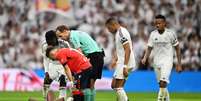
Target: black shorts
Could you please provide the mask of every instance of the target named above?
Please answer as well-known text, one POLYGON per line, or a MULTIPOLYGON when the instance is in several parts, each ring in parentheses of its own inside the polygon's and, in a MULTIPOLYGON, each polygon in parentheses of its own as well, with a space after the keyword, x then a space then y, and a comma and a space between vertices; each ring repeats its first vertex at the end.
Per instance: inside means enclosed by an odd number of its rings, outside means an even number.
POLYGON ((78 74, 77 74, 74 76, 76 81, 76 88, 79 89, 83 89, 90 88, 90 83, 92 68, 91 67, 87 69, 78 74))
POLYGON ((102 71, 104 63, 104 55, 105 57, 104 51, 100 52, 96 52, 88 54, 88 56, 87 56, 90 60, 91 65, 92 63, 92 78, 95 79, 101 79, 102 75, 102 71))

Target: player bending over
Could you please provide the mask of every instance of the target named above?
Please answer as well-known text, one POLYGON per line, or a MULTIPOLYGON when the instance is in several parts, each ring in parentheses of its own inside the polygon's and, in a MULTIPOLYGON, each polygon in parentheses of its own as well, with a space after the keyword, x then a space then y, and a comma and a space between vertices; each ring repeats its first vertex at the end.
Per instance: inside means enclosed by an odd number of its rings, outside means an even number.
POLYGON ((56 28, 56 33, 57 37, 69 42, 72 43, 72 47, 76 49, 81 51, 84 55, 90 59, 90 63, 92 64, 92 77, 90 82, 91 84, 91 89, 88 89, 87 92, 92 94, 92 101, 95 101, 95 91, 94 87, 96 79, 101 79, 103 66, 104 62, 104 52, 98 45, 94 39, 87 33, 82 31, 74 30, 70 30, 67 26, 63 25, 61 25, 56 28))
MULTIPOLYGON (((66 77, 64 69, 62 65, 57 61, 53 61, 46 57, 46 52, 45 52, 48 46, 66 47, 69 47, 69 44, 68 43, 63 41, 64 40, 58 40, 54 31, 52 30, 46 32, 45 36, 46 42, 45 40, 42 44, 43 61, 43 62, 45 70, 45 75, 43 89, 43 93, 44 99, 47 95, 47 93, 49 89, 50 85, 52 82, 54 80, 59 82, 59 98, 64 97, 66 97, 66 77)), ((71 84, 72 86, 72 81, 71 84)))
MULTIPOLYGON (((46 51, 46 56, 53 60, 57 60, 63 65, 65 69, 69 69, 72 73, 78 77, 78 81, 80 81, 79 86, 80 86, 79 88, 83 91, 84 95, 84 101, 92 101, 91 97, 92 95, 88 92, 87 91, 90 87, 91 72, 92 68, 90 63, 88 59, 81 53, 77 50, 69 48, 60 48, 60 49, 56 47, 48 47, 46 51)), ((68 78, 71 79, 71 74, 67 74, 68 78)))

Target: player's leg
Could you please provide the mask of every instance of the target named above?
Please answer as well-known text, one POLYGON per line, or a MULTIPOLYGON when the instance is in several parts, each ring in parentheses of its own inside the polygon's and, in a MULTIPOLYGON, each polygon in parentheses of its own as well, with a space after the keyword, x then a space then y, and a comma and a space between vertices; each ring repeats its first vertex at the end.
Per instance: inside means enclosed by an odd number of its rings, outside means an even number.
POLYGON ((92 97, 91 99, 92 95, 90 85, 91 73, 91 69, 90 69, 83 71, 81 74, 80 83, 80 87, 82 90, 84 94, 84 101, 92 101, 92 97))
POLYGON ((163 95, 164 95, 163 92, 163 88, 160 87, 160 82, 161 72, 161 68, 155 67, 154 69, 158 83, 159 83, 159 89, 157 101, 161 101, 160 100, 162 101, 163 98, 164 100, 163 95))
POLYGON ((43 97, 46 98, 48 91, 49 91, 50 85, 52 82, 53 81, 50 77, 48 72, 46 72, 45 75, 43 86, 43 97))
POLYGON ((167 85, 169 82, 169 77, 171 70, 171 68, 168 68, 164 66, 163 68, 158 68, 155 70, 157 75, 157 77, 159 81, 159 87, 160 87, 158 95, 158 101, 169 101, 169 94, 167 89, 167 85))
POLYGON ((65 71, 62 65, 57 65, 57 71, 55 71, 59 73, 58 74, 59 79, 58 77, 59 85, 59 98, 63 98, 61 97, 66 98, 66 87, 67 81, 65 71))
POLYGON ((93 68, 92 69, 92 77, 90 81, 91 93, 92 97, 91 95, 91 101, 95 101, 95 95, 96 91, 95 91, 94 87, 96 80, 97 79, 101 79, 102 75, 102 71, 104 62, 104 54, 101 52, 97 52, 89 54, 88 58, 90 58, 90 63, 91 63, 93 68))
POLYGON ((66 98, 66 79, 65 75, 61 75, 59 78, 59 98, 63 98, 61 97, 66 98))
POLYGON ((63 98, 62 97, 66 98, 66 78, 64 69, 62 65, 60 64, 50 63, 49 66, 49 74, 50 78, 53 78, 51 79, 59 82, 59 98, 63 98))
POLYGON ((128 101, 128 98, 124 89, 125 88, 123 88, 126 81, 124 76, 123 73, 123 65, 117 65, 117 66, 114 73, 113 77, 112 86, 113 89, 116 93, 118 101, 128 101))
POLYGON ((161 76, 162 72, 161 73, 161 68, 156 68, 158 67, 154 68, 156 74, 157 80, 159 84, 159 89, 157 101, 165 101, 165 88, 167 85, 167 83, 165 81, 161 80, 161 76))
POLYGON ((163 90, 165 98, 164 97, 164 101, 169 101, 170 97, 169 99, 169 93, 167 87, 167 86, 169 82, 169 77, 171 73, 172 68, 172 64, 166 64, 162 70, 161 68, 161 76, 160 81, 162 82, 159 83, 161 88, 165 88, 163 90))
MULTIPOLYGON (((115 84, 114 85, 116 86, 113 88, 116 93, 117 97, 118 100, 117 101, 128 101, 128 98, 127 96, 126 93, 123 87, 124 87, 125 81, 124 79, 116 79, 114 78, 115 80, 112 81, 115 81, 115 84)), ((113 83, 114 83, 114 82, 113 83)))

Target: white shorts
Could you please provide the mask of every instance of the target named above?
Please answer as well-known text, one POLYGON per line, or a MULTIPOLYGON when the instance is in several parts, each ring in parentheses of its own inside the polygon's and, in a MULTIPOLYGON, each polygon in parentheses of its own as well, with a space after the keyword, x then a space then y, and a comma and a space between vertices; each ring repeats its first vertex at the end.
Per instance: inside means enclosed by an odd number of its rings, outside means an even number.
POLYGON ((66 75, 65 72, 64 68, 61 64, 49 63, 49 71, 46 72, 48 72, 51 79, 54 80, 59 81, 59 77, 62 75, 66 75))
MULTIPOLYGON (((123 64, 117 64, 113 75, 113 78, 118 79, 126 79, 128 78, 123 75, 123 71, 124 65, 123 64)), ((130 71, 129 74, 131 73, 130 71)), ((133 69, 133 68, 132 67, 132 69, 133 69)))
POLYGON ((172 68, 172 64, 166 65, 168 64, 164 65, 161 65, 161 67, 154 67, 154 72, 155 70, 157 80, 158 82, 163 81, 167 81, 165 82, 169 83, 169 79, 171 72, 172 68))

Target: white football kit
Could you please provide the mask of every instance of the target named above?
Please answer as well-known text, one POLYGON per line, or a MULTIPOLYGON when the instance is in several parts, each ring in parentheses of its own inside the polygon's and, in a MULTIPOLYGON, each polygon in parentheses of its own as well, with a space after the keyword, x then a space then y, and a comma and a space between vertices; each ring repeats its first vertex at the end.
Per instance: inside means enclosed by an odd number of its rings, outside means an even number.
POLYGON ((130 58, 128 63, 128 67, 132 69, 132 70, 136 69, 135 57, 134 54, 132 46, 132 42, 131 39, 130 34, 127 30, 126 28, 122 27, 120 27, 116 33, 115 38, 115 42, 117 57, 118 58, 117 63, 113 77, 117 79, 126 79, 123 74, 124 62, 125 56, 125 52, 123 46, 124 44, 129 43, 130 49, 131 49, 130 58))
MULTIPOLYGON (((62 75, 66 75, 64 69, 64 68, 60 63, 59 61, 55 61, 51 60, 47 57, 46 56, 46 50, 48 45, 47 45, 46 41, 43 41, 42 43, 42 47, 43 63, 45 72, 48 72, 51 79, 54 80, 58 81, 60 76, 62 75)), ((59 39, 59 41, 58 39, 59 43, 58 47, 65 48, 70 47, 69 43, 65 41, 59 39)))
POLYGON ((171 30, 166 28, 164 32, 161 34, 157 31, 159 30, 152 31, 148 41, 148 47, 152 47, 153 57, 153 66, 157 76, 157 80, 160 81, 160 80, 165 81, 168 83, 169 83, 169 77, 173 66, 173 62, 174 48, 173 46, 175 46, 179 44, 179 43, 175 34, 175 32, 171 30))

